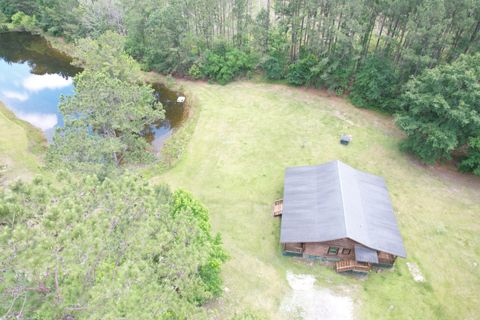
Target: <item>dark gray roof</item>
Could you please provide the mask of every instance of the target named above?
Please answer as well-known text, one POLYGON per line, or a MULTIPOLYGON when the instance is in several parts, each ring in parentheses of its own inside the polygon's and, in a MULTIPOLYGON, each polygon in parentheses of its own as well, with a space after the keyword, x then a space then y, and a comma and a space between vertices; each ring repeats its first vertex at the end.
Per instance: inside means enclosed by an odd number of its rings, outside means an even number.
POLYGON ((355 245, 355 259, 356 261, 373 263, 378 263, 378 256, 377 251, 360 245, 355 245))
POLYGON ((299 242, 318 242, 329 241, 344 238, 349 238, 367 247, 402 257, 406 254, 385 183, 383 178, 357 170, 339 161, 333 161, 317 166, 308 166, 287 168, 285 177, 284 200, 281 227, 280 243, 299 242))

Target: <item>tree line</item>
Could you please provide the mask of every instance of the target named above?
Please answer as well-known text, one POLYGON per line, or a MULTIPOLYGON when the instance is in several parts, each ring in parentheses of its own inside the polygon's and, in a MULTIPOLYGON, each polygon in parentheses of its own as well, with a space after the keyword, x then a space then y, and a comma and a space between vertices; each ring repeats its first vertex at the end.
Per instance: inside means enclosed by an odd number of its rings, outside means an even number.
POLYGON ((477 123, 479 108, 478 100, 468 98, 468 103, 453 96, 452 90, 425 89, 432 70, 437 70, 438 77, 450 77, 441 73, 447 70, 474 72, 475 76, 456 83, 456 90, 464 91, 464 96, 476 94, 472 84, 464 81, 478 81, 478 71, 474 65, 467 69, 458 66, 480 51, 480 0, 356 0, 352 1, 308 0, 268 0, 260 3, 250 0, 98 0, 3 0, 0 4, 3 20, 31 26, 32 23, 46 31, 72 40, 88 37, 96 38, 110 30, 125 37, 125 51, 142 64, 143 69, 171 74, 226 83, 238 77, 248 77, 254 72, 262 72, 267 79, 285 81, 291 85, 322 87, 340 95, 347 94, 355 105, 398 114, 398 124, 407 134, 407 141, 402 145, 428 163, 456 158, 461 169, 479 174, 480 170, 478 139, 480 128, 477 123), (433 94, 442 96, 449 112, 439 113, 437 103, 431 99, 433 94), (415 86, 424 86, 417 94, 414 108, 411 93, 415 86), (450 123, 455 134, 444 135, 444 123, 450 123), (423 114, 436 114, 440 120, 427 120, 419 116, 423 114), (465 114, 463 121, 451 121, 457 112, 465 114), (420 129, 419 121, 435 129, 420 129), (419 107, 424 111, 415 112, 419 107))

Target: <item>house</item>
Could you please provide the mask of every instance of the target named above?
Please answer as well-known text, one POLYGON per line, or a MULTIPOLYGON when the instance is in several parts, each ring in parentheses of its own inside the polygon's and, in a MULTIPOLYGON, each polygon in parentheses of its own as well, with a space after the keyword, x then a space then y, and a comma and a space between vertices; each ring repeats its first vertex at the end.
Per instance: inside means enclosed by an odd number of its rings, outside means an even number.
POLYGON ((285 174, 283 206, 281 214, 281 231, 280 240, 285 255, 295 255, 335 262, 337 272, 352 271, 366 272, 373 266, 392 266, 397 257, 406 258, 406 253, 397 224, 384 178, 357 170, 340 161, 334 161, 316 166, 288 167, 285 174))

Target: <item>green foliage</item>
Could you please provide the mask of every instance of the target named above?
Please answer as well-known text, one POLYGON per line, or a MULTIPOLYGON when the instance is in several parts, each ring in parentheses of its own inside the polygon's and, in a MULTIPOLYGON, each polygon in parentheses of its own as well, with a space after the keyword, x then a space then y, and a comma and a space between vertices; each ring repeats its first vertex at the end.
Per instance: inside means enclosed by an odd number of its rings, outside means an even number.
POLYGON ((8 20, 7 16, 2 12, 0 10, 0 25, 6 23, 8 20))
MULTIPOLYGON (((472 56, 463 55, 452 64, 439 66, 425 71, 421 76, 413 79, 407 84, 405 92, 401 97, 402 109, 397 117, 397 124, 407 133, 407 139, 403 142, 403 147, 415 153, 426 163, 432 163, 438 160, 451 159, 452 152, 470 144, 471 152, 469 156, 476 157, 476 138, 480 129, 480 83, 480 53, 472 56)), ((463 169, 475 170, 475 159, 471 162, 467 159, 462 166, 463 169)))
POLYGON ((35 27, 36 23, 36 19, 35 16, 29 16, 22 12, 16 12, 11 18, 12 27, 26 31, 32 31, 35 27))
POLYGON ((75 77, 75 95, 61 98, 60 108, 65 120, 65 126, 57 131, 48 152, 47 158, 52 167, 61 163, 69 168, 92 172, 99 170, 106 173, 112 167, 116 167, 126 163, 138 163, 152 159, 153 155, 147 152, 148 145, 142 135, 145 127, 164 117, 164 113, 161 105, 155 101, 152 88, 147 85, 141 85, 114 78, 102 71, 92 71, 86 70, 75 77))
POLYGON ((204 55, 204 56, 199 65, 200 74, 205 78, 212 79, 222 84, 228 83, 240 75, 244 75, 255 67, 255 57, 251 54, 247 53, 235 48, 231 49, 225 46, 219 46, 213 51, 207 50, 204 55))
POLYGON ((82 38, 76 42, 74 64, 80 67, 91 70, 100 71, 112 77, 125 81, 136 82, 140 82, 140 66, 135 60, 124 51, 125 43, 125 37, 111 31, 107 31, 96 39, 88 38, 82 38))
POLYGON ((276 80, 283 79, 285 75, 285 71, 286 65, 280 60, 274 57, 270 56, 266 57, 262 64, 261 63, 262 68, 265 72, 266 78, 272 80, 276 80))
POLYGON ((318 62, 317 58, 314 55, 310 54, 295 63, 290 65, 288 69, 287 79, 288 83, 294 85, 298 86, 310 84, 312 79, 312 69, 316 66, 318 62))
POLYGON ((460 164, 460 170, 467 172, 472 172, 475 174, 480 176, 480 137, 473 137, 469 139, 468 144, 467 156, 460 164))
POLYGON ((324 86, 333 91, 338 95, 343 95, 347 91, 350 86, 351 79, 353 74, 353 66, 351 61, 346 61, 325 59, 316 66, 316 71, 320 76, 316 86, 324 86))
POLYGON ((399 90, 398 87, 399 80, 392 63, 383 57, 370 55, 363 63, 357 72, 351 90, 350 99, 355 105, 366 108, 377 108, 391 112, 396 111, 396 106, 394 101, 399 90))
POLYGON ((224 251, 205 227, 208 222, 208 212, 200 203, 182 191, 172 196, 166 187, 152 188, 140 178, 127 175, 101 181, 93 175, 77 178, 61 173, 55 183, 56 187, 38 179, 31 184, 18 183, 0 194, 0 267, 2 271, 0 313, 6 319, 13 319, 20 313, 27 319, 59 319, 71 317, 77 319, 106 318, 151 319, 190 319, 204 316, 204 312, 198 306, 221 291, 210 288, 211 278, 205 277, 204 268, 219 261, 214 259, 224 251))
MULTIPOLYGON (((214 236, 211 235, 211 228, 208 217, 209 217, 208 210, 197 200, 192 197, 192 195, 182 190, 178 190, 173 194, 172 201, 172 214, 176 215, 180 213, 187 213, 187 215, 203 231, 203 236, 202 245, 211 249, 207 263, 201 266, 199 270, 199 274, 205 287, 206 292, 208 292, 213 296, 219 296, 222 292, 222 281, 220 273, 222 264, 226 261, 227 256, 222 246, 221 236, 217 234, 214 236)), ((198 302, 203 304, 205 298, 211 298, 209 297, 198 297, 198 302)))
POLYGON ((196 64, 193 64, 189 70, 189 75, 194 79, 200 79, 204 76, 203 75, 202 71, 199 65, 195 63, 196 64))
POLYGON ((82 11, 79 5, 79 0, 41 0, 39 3, 39 10, 38 19, 39 25, 43 30, 51 33, 56 36, 63 36, 69 39, 73 39, 83 35, 80 19, 82 15, 82 11))
POLYGON ((0 3, 0 15, 3 14, 9 19, 14 15, 19 12, 21 12, 27 15, 32 16, 37 15, 39 11, 39 1, 25 0, 2 0, 0 3))
MULTIPOLYGON (((133 56, 143 62, 147 69, 161 72, 169 74, 173 73, 182 74, 186 74, 197 57, 195 50, 196 42, 187 31, 187 27, 190 22, 190 13, 193 6, 202 5, 198 2, 189 4, 184 2, 176 1, 166 1, 165 3, 151 0, 143 0, 133 4, 126 5, 129 13, 126 19, 128 30, 127 51, 133 56)), ((203 11, 208 8, 202 8, 203 11)))

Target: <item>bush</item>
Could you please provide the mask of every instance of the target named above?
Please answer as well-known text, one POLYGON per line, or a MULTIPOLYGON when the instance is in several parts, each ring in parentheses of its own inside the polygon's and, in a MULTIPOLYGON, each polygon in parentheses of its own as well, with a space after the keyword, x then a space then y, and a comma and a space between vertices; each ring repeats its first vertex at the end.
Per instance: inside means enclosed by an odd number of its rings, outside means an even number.
POLYGON ((310 54, 305 57, 299 60, 295 63, 290 65, 288 68, 287 80, 289 84, 298 86, 310 84, 313 77, 312 69, 318 64, 318 59, 312 54, 310 54))
POLYGON ((349 89, 350 81, 352 76, 353 68, 351 61, 334 60, 330 59, 325 59, 316 67, 319 78, 316 83, 317 86, 323 86, 329 88, 327 89, 334 92, 338 95, 342 95, 349 89))
POLYGON ((201 79, 203 76, 202 71, 199 65, 197 64, 193 64, 189 70, 189 75, 194 79, 201 79))
POLYGON ((265 72, 266 77, 271 80, 276 80, 283 79, 285 76, 286 63, 280 59, 275 57, 269 56, 263 61, 264 62, 260 65, 265 72))
MULTIPOLYGON (((227 256, 222 246, 222 242, 220 234, 212 235, 209 220, 209 214, 207 209, 197 200, 193 198, 191 194, 182 190, 178 190, 173 195, 172 199, 171 212, 173 216, 186 212, 191 219, 199 228, 203 233, 202 237, 204 247, 210 249, 209 257, 206 264, 202 265, 199 270, 199 274, 204 286, 204 290, 213 296, 219 296, 222 292, 222 281, 220 273, 222 264, 226 261, 227 256)), ((208 296, 201 295, 196 298, 198 303, 203 303, 208 296)))
POLYGON ((472 172, 476 175, 480 175, 480 136, 475 138, 470 138, 468 143, 468 147, 467 156, 464 160, 462 160, 460 164, 459 169, 464 172, 472 172))
POLYGON ((20 11, 16 13, 11 17, 11 21, 12 25, 14 28, 18 28, 22 30, 30 31, 34 29, 36 25, 36 20, 35 16, 29 16, 24 13, 20 11))
POLYGON ((352 103, 360 107, 369 108, 377 108, 391 112, 395 111, 395 106, 394 101, 398 91, 398 76, 390 60, 374 55, 370 55, 364 62, 357 72, 355 80, 353 84, 350 96, 352 103))
POLYGON ((198 63, 198 69, 195 67, 190 68, 190 75, 199 78, 203 77, 214 80, 222 84, 228 83, 237 77, 254 69, 255 65, 255 57, 251 54, 247 53, 235 48, 231 49, 224 46, 219 46, 213 51, 207 50, 201 62, 198 63))

